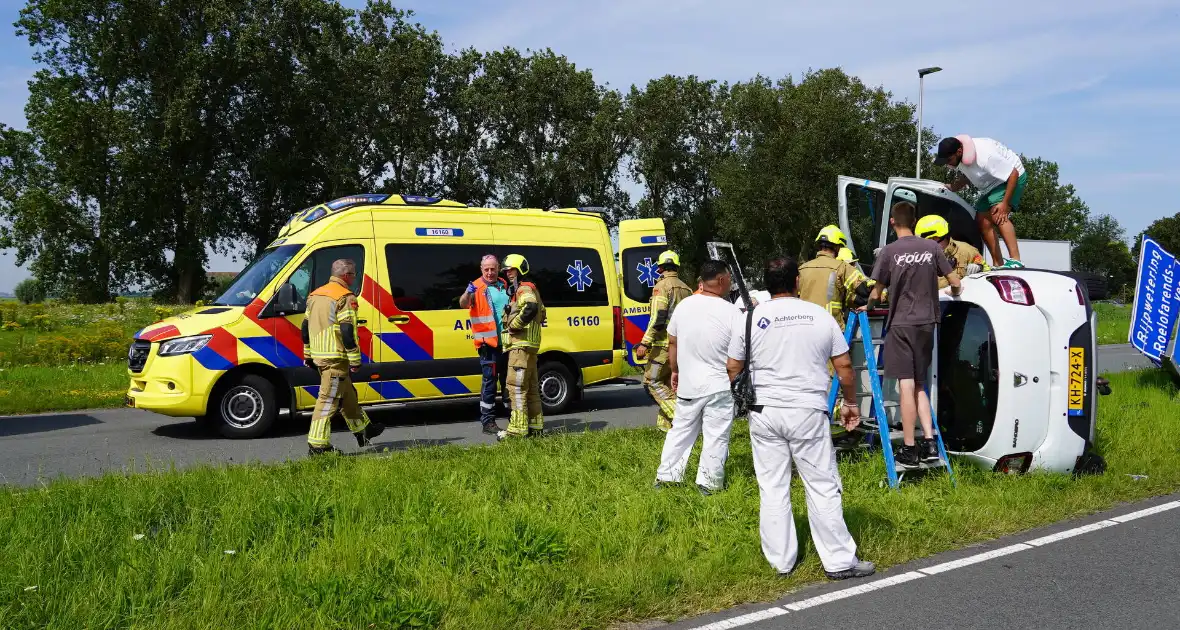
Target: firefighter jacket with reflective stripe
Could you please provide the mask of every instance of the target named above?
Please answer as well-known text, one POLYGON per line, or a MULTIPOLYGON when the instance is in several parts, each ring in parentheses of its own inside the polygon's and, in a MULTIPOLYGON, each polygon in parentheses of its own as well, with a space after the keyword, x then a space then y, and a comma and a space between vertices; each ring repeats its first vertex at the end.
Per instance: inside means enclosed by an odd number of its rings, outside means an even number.
POLYGON ((363 360, 357 342, 357 303, 355 295, 340 279, 333 277, 329 282, 312 292, 307 299, 306 315, 302 328, 305 356, 322 363, 338 362, 346 359, 351 366, 359 366, 363 360))
POLYGON ((541 343, 541 330, 546 316, 546 312, 538 291, 534 284, 522 281, 517 287, 512 297, 505 320, 506 350, 529 348, 539 348, 541 343))
POLYGON ((499 346, 499 332, 497 328, 494 310, 488 295, 489 285, 481 278, 473 282, 476 290, 469 308, 469 312, 474 344, 477 349, 485 343, 494 348, 499 346))
POLYGON ((835 258, 833 254, 827 251, 820 251, 816 258, 801 265, 799 269, 800 280, 799 297, 804 300, 821 306, 830 312, 837 321, 844 325, 843 311, 851 307, 857 289, 863 285, 867 285, 867 278, 856 267, 835 258))
POLYGON ((650 347, 666 347, 668 343, 667 326, 676 307, 685 298, 692 294, 692 290, 680 279, 676 271, 665 271, 653 289, 649 305, 649 325, 640 344, 650 347))
MULTIPOLYGON (((971 264, 979 265, 983 272, 991 269, 985 262, 981 252, 969 244, 953 240, 948 238, 948 245, 943 249, 957 276, 961 279, 967 276, 966 267, 971 264)), ((945 288, 950 285, 946 278, 940 277, 938 281, 939 290, 945 288)))

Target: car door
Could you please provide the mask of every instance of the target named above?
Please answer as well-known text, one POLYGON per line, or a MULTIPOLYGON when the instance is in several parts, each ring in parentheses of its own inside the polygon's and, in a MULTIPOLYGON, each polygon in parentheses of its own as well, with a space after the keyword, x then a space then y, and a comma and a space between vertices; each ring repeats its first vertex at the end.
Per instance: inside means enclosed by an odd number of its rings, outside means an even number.
POLYGON ((870 180, 845 176, 838 176, 838 224, 848 239, 848 245, 857 259, 862 271, 867 275, 871 273, 875 257, 873 251, 883 243, 880 236, 882 228, 888 230, 888 213, 885 201, 887 184, 870 180))
POLYGON ((381 400, 427 399, 478 394, 480 386, 480 367, 472 336, 468 310, 459 307, 459 298, 469 283, 480 277, 480 258, 494 251, 493 233, 486 210, 450 208, 444 209, 408 207, 394 212, 374 213, 374 225, 383 275, 382 281, 371 288, 372 299, 380 304, 380 331, 377 346, 380 376, 373 384, 381 400))
MULTIPOLYGON (((633 367, 647 362, 635 358, 634 348, 642 339, 647 329, 650 317, 649 304, 652 290, 659 278, 656 262, 660 253, 668 249, 663 219, 657 218, 622 220, 618 228, 620 282, 622 291, 621 303, 624 326, 624 340, 627 360, 633 367)), ((696 289, 691 279, 682 278, 691 287, 696 289)))
MULTIPOLYGON (((370 237, 319 242, 303 252, 303 258, 284 282, 293 286, 296 297, 296 310, 284 313, 289 329, 299 330, 305 318, 307 297, 317 288, 330 281, 332 262, 343 259, 352 260, 358 269, 351 290, 360 297, 365 276, 372 273, 370 262, 373 258, 373 241, 370 237)), ((313 406, 318 393, 319 378, 315 371, 303 365, 300 348, 290 348, 280 338, 276 343, 274 363, 283 370, 296 391, 296 407, 302 409, 313 406)), ((376 373, 372 342, 373 332, 378 316, 375 306, 362 299, 358 299, 357 318, 357 341, 362 353, 362 367, 352 376, 361 403, 375 400, 373 390, 366 385, 376 373)))

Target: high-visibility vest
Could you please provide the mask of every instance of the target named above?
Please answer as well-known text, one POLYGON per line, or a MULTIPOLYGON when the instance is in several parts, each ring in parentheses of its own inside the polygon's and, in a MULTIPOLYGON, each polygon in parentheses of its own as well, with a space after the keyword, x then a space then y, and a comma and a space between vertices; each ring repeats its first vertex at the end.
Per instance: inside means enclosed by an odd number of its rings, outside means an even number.
POLYGON ((469 308, 469 313, 472 329, 473 339, 475 347, 479 348, 485 343, 492 347, 499 347, 499 341, 494 312, 487 295, 488 285, 480 278, 473 283, 477 290, 474 295, 474 299, 469 308))

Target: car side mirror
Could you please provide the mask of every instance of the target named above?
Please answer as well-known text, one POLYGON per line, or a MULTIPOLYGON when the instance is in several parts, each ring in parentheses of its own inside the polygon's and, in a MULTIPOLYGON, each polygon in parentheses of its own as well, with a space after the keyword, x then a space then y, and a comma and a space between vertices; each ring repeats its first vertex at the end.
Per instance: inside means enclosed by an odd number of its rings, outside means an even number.
POLYGON ((290 314, 299 310, 299 303, 298 294, 294 285, 290 283, 285 283, 279 287, 273 304, 275 310, 280 315, 290 314))

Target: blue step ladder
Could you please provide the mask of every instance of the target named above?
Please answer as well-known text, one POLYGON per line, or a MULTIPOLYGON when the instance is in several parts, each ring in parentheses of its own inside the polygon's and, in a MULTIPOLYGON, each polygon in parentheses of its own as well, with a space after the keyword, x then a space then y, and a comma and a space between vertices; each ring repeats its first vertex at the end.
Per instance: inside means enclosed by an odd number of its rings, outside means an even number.
MULTIPOLYGON (((854 366, 854 372, 863 369, 869 378, 870 392, 857 392, 858 400, 868 397, 872 398, 871 415, 861 418, 861 426, 866 433, 865 440, 870 447, 876 439, 880 441, 889 484, 892 489, 897 489, 906 472, 917 470, 926 470, 945 467, 953 485, 957 486, 952 466, 944 447, 936 416, 932 408, 933 430, 940 458, 936 463, 922 463, 916 468, 901 468, 895 461, 892 440, 902 440, 902 430, 890 428, 886 408, 897 408, 899 403, 885 400, 882 383, 883 369, 880 368, 884 339, 874 339, 867 312, 853 311, 849 313, 845 328, 845 339, 851 350, 859 332, 865 358, 865 366, 854 366)), ((830 390, 828 408, 833 410, 832 419, 834 424, 839 424, 837 402, 840 392, 838 376, 833 375, 830 390)), ((928 398, 930 393, 927 385, 928 398)))

